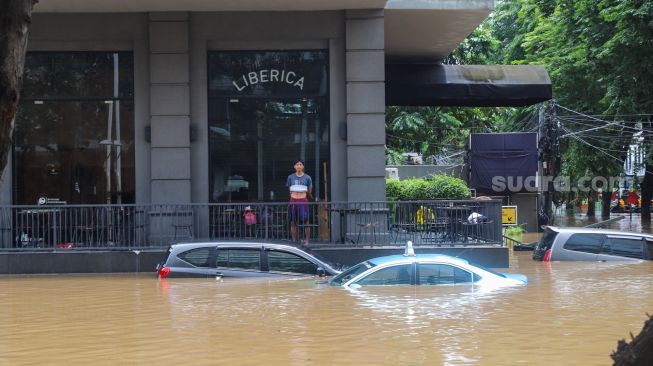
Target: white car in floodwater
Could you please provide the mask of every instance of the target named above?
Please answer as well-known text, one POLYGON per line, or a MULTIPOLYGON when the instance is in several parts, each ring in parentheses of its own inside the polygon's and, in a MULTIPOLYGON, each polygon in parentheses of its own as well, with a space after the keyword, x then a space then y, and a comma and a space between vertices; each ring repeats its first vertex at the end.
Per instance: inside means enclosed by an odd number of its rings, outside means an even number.
POLYGON ((498 286, 522 285, 528 283, 526 275, 516 274, 500 273, 471 263, 464 259, 440 254, 419 254, 415 255, 410 244, 409 244, 404 255, 396 255, 380 257, 365 261, 354 266, 334 277, 328 282, 332 285, 355 289, 365 286, 412 285, 449 285, 466 284, 498 286))

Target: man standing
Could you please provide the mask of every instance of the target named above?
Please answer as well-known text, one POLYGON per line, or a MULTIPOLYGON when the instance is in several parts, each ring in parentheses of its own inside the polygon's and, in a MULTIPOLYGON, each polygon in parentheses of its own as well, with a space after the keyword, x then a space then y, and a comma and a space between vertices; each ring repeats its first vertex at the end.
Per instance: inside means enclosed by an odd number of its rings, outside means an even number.
MULTIPOLYGON (((289 218, 291 222, 291 234, 293 242, 298 242, 298 225, 307 223, 309 212, 308 198, 312 196, 312 180, 309 175, 304 173, 304 163, 300 160, 295 160, 294 165, 295 173, 289 175, 287 179, 287 186, 290 192, 290 200, 291 204, 289 208, 289 218)), ((310 234, 310 227, 304 227, 304 245, 308 246, 310 234)))

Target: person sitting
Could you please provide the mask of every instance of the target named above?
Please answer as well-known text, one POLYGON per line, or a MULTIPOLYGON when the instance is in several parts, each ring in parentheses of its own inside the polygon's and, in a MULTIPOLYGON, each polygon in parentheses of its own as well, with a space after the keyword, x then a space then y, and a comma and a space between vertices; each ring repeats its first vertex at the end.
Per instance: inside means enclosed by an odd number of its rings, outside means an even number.
POLYGON ((468 217, 467 221, 471 224, 476 224, 484 222, 487 222, 488 220, 487 216, 484 215, 476 212, 472 212, 468 217))

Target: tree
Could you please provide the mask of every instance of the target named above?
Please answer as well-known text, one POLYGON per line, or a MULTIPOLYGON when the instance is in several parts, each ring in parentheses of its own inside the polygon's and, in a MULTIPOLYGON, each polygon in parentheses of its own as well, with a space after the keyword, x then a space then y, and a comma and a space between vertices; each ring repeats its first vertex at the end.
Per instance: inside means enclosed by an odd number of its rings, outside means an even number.
POLYGON ((14 121, 19 102, 24 64, 28 38, 28 31, 31 20, 33 7, 38 0, 1 0, 0 5, 0 178, 6 166, 10 148, 14 121))
MULTIPOLYGON (((653 109, 653 73, 649 66, 653 61, 653 0, 555 0, 551 1, 531 0, 517 0, 498 3, 496 12, 489 21, 493 24, 493 35, 500 43, 498 50, 504 53, 495 58, 506 63, 521 64, 537 63, 545 65, 551 77, 554 91, 554 96, 559 104, 587 114, 604 115, 598 120, 588 120, 587 123, 598 125, 622 119, 621 114, 650 113, 653 109)), ((636 123, 627 122, 592 134, 580 134, 565 142, 564 147, 580 153, 568 154, 563 163, 578 173, 606 177, 617 176, 623 173, 623 161, 626 156, 636 123)), ((643 204, 647 204, 653 190, 653 177, 646 177, 643 189, 643 204)), ((610 192, 606 190, 603 196, 603 217, 609 215, 609 204, 610 192)), ((653 169, 653 164, 648 164, 647 173, 653 169)), ((645 131, 645 136, 650 139, 651 131, 645 131)), ((643 219, 648 211, 645 206, 643 219)))

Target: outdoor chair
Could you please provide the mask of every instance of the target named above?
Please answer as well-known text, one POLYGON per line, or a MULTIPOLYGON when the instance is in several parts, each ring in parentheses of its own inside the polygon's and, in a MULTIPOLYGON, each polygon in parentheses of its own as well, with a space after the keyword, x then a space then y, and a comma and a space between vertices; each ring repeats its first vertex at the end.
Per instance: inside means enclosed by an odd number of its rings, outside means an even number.
POLYGON ((358 233, 356 242, 357 244, 361 242, 361 236, 363 233, 367 237, 371 233, 372 237, 372 241, 375 245, 376 243, 376 228, 378 227, 378 223, 374 222, 371 222, 367 223, 359 223, 357 224, 358 228, 358 233))
POLYGON ((488 232, 491 227, 493 220, 484 221, 476 222, 471 223, 467 221, 462 221, 461 224, 463 240, 466 243, 472 241, 476 242, 481 241, 487 241, 488 232))
POLYGON ((394 243, 399 243, 403 244, 408 240, 415 241, 415 237, 418 231, 418 224, 416 218, 416 212, 417 208, 412 205, 400 206, 395 207, 394 214, 389 219, 388 227, 391 234, 390 240, 394 243))
POLYGON ((438 218, 425 221, 425 227, 422 233, 422 239, 425 241, 429 241, 438 242, 442 243, 448 239, 452 239, 452 224, 451 220, 448 217, 438 218))
POLYGON ((233 209, 224 209, 226 210, 221 210, 215 213, 215 219, 214 232, 214 236, 218 238, 236 237, 239 225, 238 224, 238 216, 237 212, 233 209))
POLYGON ((176 241, 179 237, 184 238, 193 239, 194 236, 193 231, 193 211, 181 211, 173 214, 173 221, 172 225, 174 228, 174 235, 173 240, 176 241))
POLYGON ((256 236, 259 238, 268 239, 287 239, 288 235, 288 231, 287 212, 274 207, 263 207, 258 213, 256 232, 256 236))

